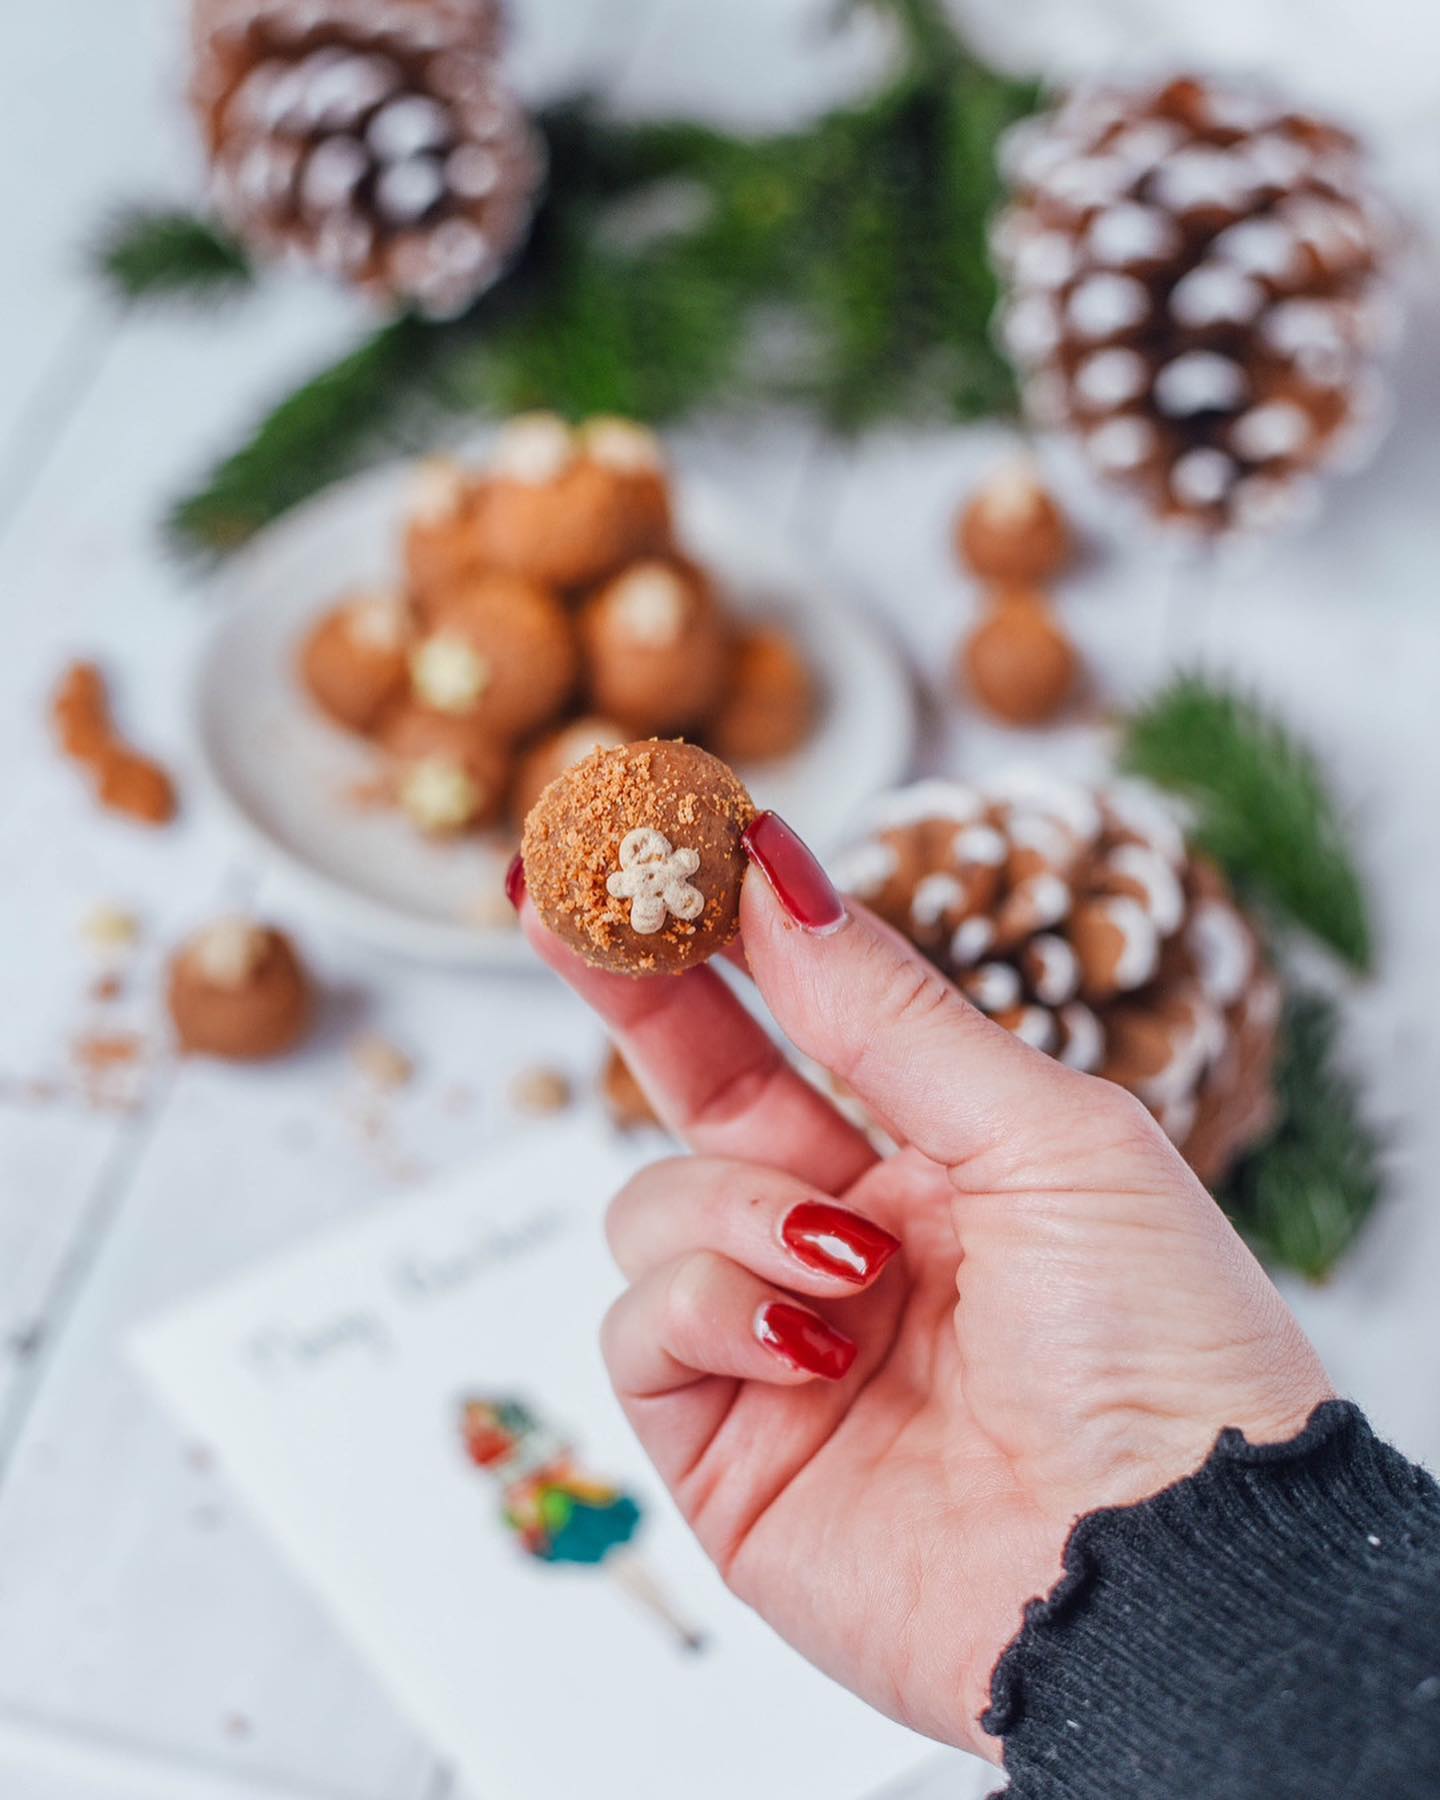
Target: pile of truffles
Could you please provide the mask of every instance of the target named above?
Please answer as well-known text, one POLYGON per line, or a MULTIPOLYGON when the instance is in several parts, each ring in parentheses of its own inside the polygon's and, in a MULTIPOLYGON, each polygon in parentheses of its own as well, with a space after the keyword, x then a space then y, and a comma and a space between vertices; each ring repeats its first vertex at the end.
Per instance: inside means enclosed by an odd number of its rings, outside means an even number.
POLYGON ((911 939, 981 1010, 1031 1045, 1073 1067, 1112 1080, 1142 1099, 1203 1180, 1213 1183, 1274 1125, 1273 1067, 1280 992, 1257 935, 1214 866, 1188 849, 1179 827, 1157 796, 1133 782, 1093 790, 1027 771, 977 787, 940 781, 922 782, 889 797, 878 810, 872 835, 850 852, 838 874, 842 886, 911 939))
POLYGON ((729 615, 710 577, 675 542, 669 481, 659 444, 651 432, 621 419, 597 418, 575 429, 553 414, 516 417, 502 430, 487 468, 473 473, 448 460, 422 464, 406 526, 403 588, 348 595, 313 624, 300 651, 301 674, 309 694, 334 723, 372 739, 386 758, 393 798, 422 831, 441 836, 522 820, 545 785, 589 752, 653 735, 695 738, 729 760, 754 762, 785 755, 806 739, 816 718, 817 697, 811 672, 791 639, 774 624, 743 625, 729 615))

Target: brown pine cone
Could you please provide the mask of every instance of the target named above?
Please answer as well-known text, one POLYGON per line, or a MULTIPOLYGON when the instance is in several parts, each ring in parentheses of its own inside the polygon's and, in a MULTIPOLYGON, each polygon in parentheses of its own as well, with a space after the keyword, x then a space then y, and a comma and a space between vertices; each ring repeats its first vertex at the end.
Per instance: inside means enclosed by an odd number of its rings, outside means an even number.
POLYGON ((211 158, 215 204, 230 229, 259 252, 313 265, 389 301, 442 317, 460 312, 495 279, 527 230, 543 168, 543 151, 521 108, 497 75, 498 6, 495 0, 200 0, 195 11, 193 101, 211 158))
POLYGON ((1144 1102, 1203 1179, 1212 1183, 1273 1124, 1272 1071, 1280 991, 1257 936, 1213 865, 1188 851, 1180 828, 1154 793, 1129 782, 1094 791, 1030 771, 976 788, 938 780, 917 783, 880 803, 873 835, 850 850, 836 876, 842 886, 911 939, 980 1009, 1030 1044, 1075 1068, 1115 1081, 1144 1102))
POLYGON ((1004 343, 1024 375, 1027 404, 1038 420, 1073 430, 1096 470, 1140 496, 1160 519, 1207 532, 1279 524, 1304 508, 1308 476, 1357 452, 1375 433, 1384 397, 1374 366, 1396 323, 1386 272, 1397 233, 1371 187, 1363 152, 1346 132, 1247 92, 1186 77, 1160 87, 1084 90, 1010 135, 1004 157, 1013 193, 994 230, 994 249, 1009 290, 999 323, 1004 343))

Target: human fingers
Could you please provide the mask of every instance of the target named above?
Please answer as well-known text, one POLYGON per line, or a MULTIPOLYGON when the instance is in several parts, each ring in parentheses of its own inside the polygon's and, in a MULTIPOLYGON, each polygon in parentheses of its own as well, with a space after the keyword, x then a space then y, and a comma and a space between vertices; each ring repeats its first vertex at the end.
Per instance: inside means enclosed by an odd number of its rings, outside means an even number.
POLYGON ((734 1261, 712 1250, 689 1253, 644 1275, 614 1303, 604 1322, 601 1348, 621 1399, 646 1400, 686 1390, 705 1377, 716 1376, 794 1387, 818 1379, 836 1382, 849 1372, 858 1350, 854 1340, 813 1310, 734 1261))
POLYGON ((707 1154, 742 1157, 781 1168, 826 1190, 843 1191, 876 1160, 865 1136, 788 1063, 782 1052, 714 971, 705 967, 677 975, 638 980, 591 968, 545 927, 523 891, 523 877, 512 885, 512 897, 519 900, 522 926, 533 948, 605 1021, 662 1121, 693 1148, 707 1154))
POLYGON ((694 1251, 707 1250, 726 1256, 760 1277, 798 1292, 823 1297, 842 1297, 872 1285, 900 1249, 900 1239, 873 1218, 841 1204, 785 1172, 749 1163, 712 1158, 674 1157, 654 1163, 634 1176, 611 1202, 606 1231, 617 1263, 632 1280, 694 1251))

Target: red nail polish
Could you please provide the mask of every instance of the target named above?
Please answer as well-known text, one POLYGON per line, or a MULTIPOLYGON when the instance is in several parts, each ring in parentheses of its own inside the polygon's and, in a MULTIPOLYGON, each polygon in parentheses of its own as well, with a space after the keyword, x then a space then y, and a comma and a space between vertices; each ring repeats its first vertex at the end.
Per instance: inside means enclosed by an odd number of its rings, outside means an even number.
POLYGON ((522 908, 526 892, 524 863, 521 854, 517 851, 508 866, 504 880, 504 887, 507 898, 517 912, 522 908))
POLYGON ((741 837, 744 848, 766 879, 786 913, 797 924, 815 935, 827 935, 839 929, 848 916, 843 900, 817 859, 787 824, 773 812, 761 813, 741 837))
POLYGON ((785 1246, 807 1269, 862 1286, 877 1276, 901 1246, 898 1239, 872 1221, 844 1207, 824 1202, 802 1202, 791 1208, 780 1224, 780 1236, 785 1246))
POLYGON ((848 1372, 857 1354, 857 1345, 810 1310, 781 1301, 773 1301, 762 1306, 755 1319, 755 1332, 759 1341, 792 1368, 830 1380, 838 1380, 848 1372))

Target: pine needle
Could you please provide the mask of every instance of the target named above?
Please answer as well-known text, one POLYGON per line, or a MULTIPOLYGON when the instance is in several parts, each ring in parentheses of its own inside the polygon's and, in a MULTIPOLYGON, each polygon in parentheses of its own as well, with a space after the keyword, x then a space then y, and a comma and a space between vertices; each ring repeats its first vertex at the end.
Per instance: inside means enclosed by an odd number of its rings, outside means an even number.
POLYGON ((1292 994, 1284 1025, 1276 1080, 1282 1117, 1274 1136, 1240 1165, 1217 1194, 1219 1202, 1264 1261, 1274 1266, 1292 1269, 1317 1282, 1328 1278, 1375 1208, 1384 1190, 1381 1144, 1362 1115, 1356 1082, 1341 1068, 1336 1053, 1340 1022, 1332 1001, 1304 992, 1292 994))
POLYGON ((94 264, 117 296, 127 303, 186 300, 191 301, 228 299, 252 284, 253 272, 243 249, 211 223, 186 211, 136 206, 118 213, 99 234, 92 252, 94 264))
POLYGON ((1123 767, 1189 799, 1199 816, 1195 838, 1225 868, 1237 886, 1287 924, 1311 935, 1360 972, 1372 966, 1373 944, 1366 895, 1342 820, 1317 761, 1280 722, 1247 697, 1212 685, 1198 675, 1182 675, 1129 720, 1120 758, 1123 767))
POLYGON ((208 559, 235 549, 286 510, 355 468, 401 435, 405 411, 415 405, 422 378, 444 329, 406 316, 385 327, 336 364, 310 379, 271 412, 244 446, 213 470, 202 488, 173 506, 168 522, 169 536, 183 556, 208 559))

